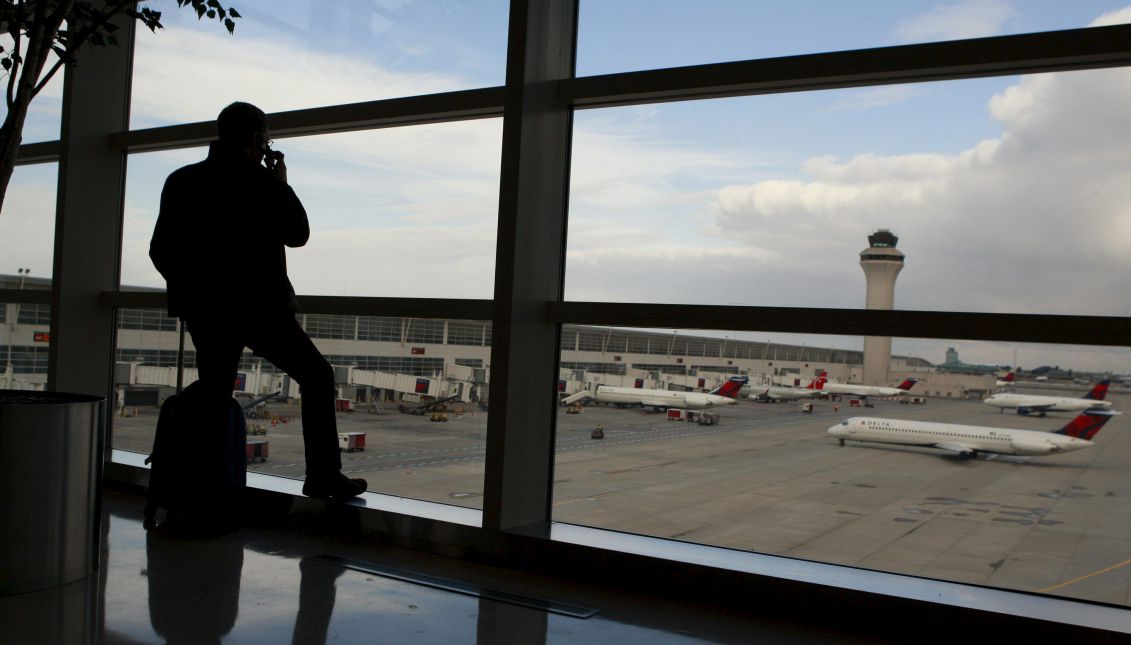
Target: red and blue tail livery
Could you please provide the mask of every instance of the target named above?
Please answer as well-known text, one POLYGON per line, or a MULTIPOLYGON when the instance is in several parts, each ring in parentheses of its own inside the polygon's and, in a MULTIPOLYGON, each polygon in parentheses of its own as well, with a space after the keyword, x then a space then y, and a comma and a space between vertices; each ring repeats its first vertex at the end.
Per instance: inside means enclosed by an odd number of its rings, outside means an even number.
POLYGON ((1101 401, 1105 400, 1106 395, 1110 384, 1110 378, 1105 378, 1095 385, 1083 398, 1101 401))
POLYGON ((1090 441, 1100 430, 1117 412, 1104 408, 1088 409, 1074 418, 1069 423, 1054 432, 1059 434, 1090 441))
POLYGON ((742 387, 746 385, 749 381, 748 376, 732 376, 730 379, 714 390, 709 393, 710 394, 736 399, 742 387))

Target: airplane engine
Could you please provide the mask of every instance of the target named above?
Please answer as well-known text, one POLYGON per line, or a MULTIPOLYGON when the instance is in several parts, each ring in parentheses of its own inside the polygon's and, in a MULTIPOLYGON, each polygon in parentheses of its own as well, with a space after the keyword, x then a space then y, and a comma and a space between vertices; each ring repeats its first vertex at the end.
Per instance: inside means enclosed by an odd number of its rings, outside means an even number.
POLYGON ((1018 415, 1026 416, 1033 412, 1029 407, 1019 406, 1016 411, 1018 415))

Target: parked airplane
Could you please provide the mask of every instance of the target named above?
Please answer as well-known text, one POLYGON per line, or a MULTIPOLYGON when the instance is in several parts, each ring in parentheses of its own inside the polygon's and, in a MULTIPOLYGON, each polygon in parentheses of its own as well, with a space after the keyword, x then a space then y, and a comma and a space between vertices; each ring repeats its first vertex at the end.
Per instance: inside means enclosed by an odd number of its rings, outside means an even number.
POLYGON ((1014 455, 1045 455, 1076 450, 1094 445, 1091 440, 1112 416, 1120 413, 1104 409, 1089 409, 1080 414, 1063 427, 1053 432, 1048 432, 931 422, 865 417, 852 417, 828 429, 829 433, 837 437, 842 447, 846 440, 939 448, 955 454, 965 460, 981 452, 1014 455))
POLYGON ((1015 374, 1011 371, 1004 376, 1000 379, 996 380, 995 385, 997 387, 1002 387, 1015 385, 1015 374))
POLYGON ((1105 378, 1092 388, 1090 392, 1082 398, 1065 397, 1044 395, 1034 395, 1010 393, 999 393, 984 399, 984 403, 999 408, 1002 412, 1008 408, 1016 408, 1018 415, 1026 415, 1035 413, 1044 418, 1049 411, 1078 411, 1093 408, 1106 408, 1111 407, 1112 403, 1104 400, 1111 380, 1105 378))
POLYGON ((750 380, 745 376, 732 376, 728 381, 709 393, 618 387, 598 384, 594 390, 582 390, 564 399, 561 404, 568 405, 586 399, 591 399, 601 403, 612 403, 620 407, 651 407, 658 410, 665 410, 669 408, 700 409, 710 407, 735 404, 738 392, 750 380))
POLYGON ((919 379, 910 376, 897 387, 875 386, 857 384, 835 383, 824 380, 818 379, 817 388, 824 393, 841 396, 852 396, 863 398, 870 396, 896 396, 906 394, 919 379))
POLYGON ((827 381, 826 373, 822 373, 811 381, 806 387, 769 386, 760 386, 747 398, 765 402, 787 401, 820 396, 824 393, 819 389, 822 383, 827 381))

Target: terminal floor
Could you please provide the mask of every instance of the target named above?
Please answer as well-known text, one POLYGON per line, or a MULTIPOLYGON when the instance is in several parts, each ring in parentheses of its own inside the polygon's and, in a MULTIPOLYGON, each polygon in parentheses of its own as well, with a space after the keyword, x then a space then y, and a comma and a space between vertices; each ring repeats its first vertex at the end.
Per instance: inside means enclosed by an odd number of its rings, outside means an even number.
POLYGON ((878 642, 871 636, 738 611, 518 571, 322 533, 252 526, 218 537, 189 539, 146 533, 141 521, 142 496, 113 488, 105 492, 102 567, 91 579, 47 590, 0 598, 0 640, 8 644, 83 643, 438 643, 570 644, 574 643, 661 644, 781 642, 878 642), (489 593, 468 594, 341 566, 343 559, 447 581, 450 589, 467 584, 489 593), (538 603, 560 603, 594 609, 598 613, 584 619, 494 599, 501 593, 538 603))

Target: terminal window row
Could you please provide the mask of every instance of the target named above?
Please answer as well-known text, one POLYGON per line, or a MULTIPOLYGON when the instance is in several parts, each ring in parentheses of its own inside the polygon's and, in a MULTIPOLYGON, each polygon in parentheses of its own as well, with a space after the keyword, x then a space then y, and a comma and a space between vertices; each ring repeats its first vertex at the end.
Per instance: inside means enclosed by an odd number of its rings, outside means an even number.
POLYGON ((5 371, 10 367, 12 373, 25 374, 46 374, 48 366, 48 346, 30 346, 9 345, 0 347, 0 358, 5 361, 4 365, 0 365, 0 372, 5 371))

